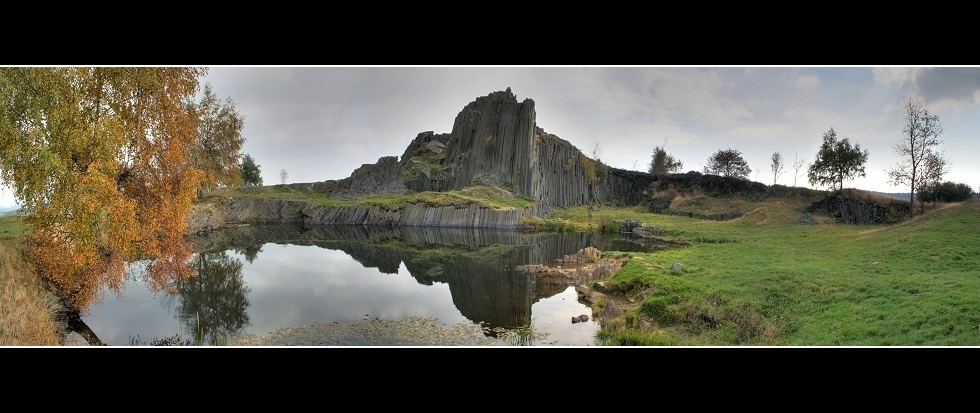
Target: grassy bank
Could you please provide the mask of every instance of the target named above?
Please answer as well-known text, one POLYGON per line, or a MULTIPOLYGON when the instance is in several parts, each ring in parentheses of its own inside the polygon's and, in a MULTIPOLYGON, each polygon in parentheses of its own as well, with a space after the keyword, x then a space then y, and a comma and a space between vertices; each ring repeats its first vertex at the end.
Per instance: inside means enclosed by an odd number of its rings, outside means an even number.
POLYGON ((45 289, 39 278, 24 257, 24 248, 19 239, 24 230, 22 219, 18 217, 0 217, 0 346, 34 346, 62 344, 59 333, 60 327, 56 319, 59 306, 57 299, 45 289))
POLYGON ((605 344, 738 345, 980 345, 980 248, 975 247, 980 239, 980 203, 953 204, 900 224, 870 226, 835 224, 829 217, 817 217, 818 225, 797 225, 801 204, 794 200, 776 200, 754 206, 741 219, 719 222, 640 212, 636 209, 602 208, 594 212, 582 207, 560 211, 552 218, 580 227, 596 227, 600 222, 629 217, 660 227, 667 236, 692 242, 692 246, 648 254, 632 253, 626 266, 601 287, 628 310, 599 335, 605 344), (673 263, 683 264, 680 272, 672 269, 673 263))

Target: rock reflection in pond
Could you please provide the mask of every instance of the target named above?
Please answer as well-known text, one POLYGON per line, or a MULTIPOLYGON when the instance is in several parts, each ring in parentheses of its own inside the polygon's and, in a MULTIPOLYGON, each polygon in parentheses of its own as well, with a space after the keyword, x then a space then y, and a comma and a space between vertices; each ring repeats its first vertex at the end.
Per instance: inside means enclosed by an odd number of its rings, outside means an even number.
MULTIPOLYGON (((577 302, 574 290, 560 283, 537 282, 533 275, 513 271, 516 265, 551 262, 587 246, 603 248, 613 239, 600 234, 538 234, 474 229, 333 227, 261 226, 223 229, 193 240, 203 260, 197 266, 213 270, 218 274, 186 284, 188 296, 173 296, 165 307, 171 320, 179 319, 185 336, 200 328, 199 338, 206 344, 220 342, 222 334, 267 335, 284 328, 325 323, 345 323, 357 320, 395 321, 411 317, 435 318, 446 329, 458 323, 473 325, 482 321, 489 329, 513 329, 533 322, 537 331, 549 332, 549 340, 538 344, 591 345, 596 326, 592 321, 571 325, 569 318, 589 311, 588 307, 577 302), (231 295, 227 298, 206 298, 208 286, 231 295), (208 302, 223 303, 219 309, 204 309, 208 302)), ((128 344, 130 336, 139 335, 145 339, 169 334, 150 333, 145 320, 160 319, 146 303, 145 294, 127 290, 126 296, 142 296, 141 302, 108 303, 85 319, 111 345, 128 344), (117 315, 103 314, 113 307, 117 315), (135 320, 133 325, 125 325, 127 319, 135 320)), ((177 331, 174 327, 153 327, 153 331, 177 331)))
POLYGON ((448 284, 454 305, 464 317, 474 322, 483 322, 491 328, 518 328, 531 322, 531 306, 540 299, 552 296, 565 290, 567 286, 548 282, 538 283, 533 275, 512 271, 517 265, 532 263, 548 263, 589 246, 605 247, 613 242, 630 244, 629 248, 636 250, 650 249, 638 244, 631 244, 620 237, 591 233, 561 234, 535 234, 504 230, 415 227, 320 226, 305 228, 298 226, 255 226, 232 228, 203 237, 197 243, 212 248, 246 248, 244 243, 269 242, 311 245, 344 252, 366 267, 375 268, 386 274, 396 274, 403 263, 411 275, 422 285, 448 284))

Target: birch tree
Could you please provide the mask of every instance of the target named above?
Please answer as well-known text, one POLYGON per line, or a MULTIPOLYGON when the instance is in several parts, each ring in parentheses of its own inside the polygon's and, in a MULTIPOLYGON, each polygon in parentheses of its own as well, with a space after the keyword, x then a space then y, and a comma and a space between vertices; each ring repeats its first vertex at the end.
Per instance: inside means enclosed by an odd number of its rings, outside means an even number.
POLYGON ((926 160, 931 148, 939 145, 943 142, 939 138, 943 131, 937 115, 930 114, 926 103, 916 97, 908 96, 903 101, 904 124, 902 141, 894 146, 894 150, 900 157, 902 161, 884 170, 888 175, 890 185, 908 185, 910 189, 910 202, 914 202, 916 192, 922 180, 921 176, 925 168, 926 160))

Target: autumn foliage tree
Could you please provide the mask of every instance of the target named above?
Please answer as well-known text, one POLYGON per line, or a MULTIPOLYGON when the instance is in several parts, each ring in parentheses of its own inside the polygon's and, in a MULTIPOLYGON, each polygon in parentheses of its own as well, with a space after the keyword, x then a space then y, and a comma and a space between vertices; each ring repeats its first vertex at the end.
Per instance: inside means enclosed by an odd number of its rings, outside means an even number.
POLYGON ((143 258, 154 258, 136 266, 154 290, 174 287, 174 278, 189 276, 190 247, 184 242, 186 213, 204 174, 190 162, 189 153, 197 134, 198 118, 189 105, 206 70, 194 68, 85 68, 6 68, 0 68, 0 177, 11 186, 26 215, 25 221, 32 229, 28 242, 36 269, 42 277, 53 282, 61 293, 79 310, 87 309, 105 287, 118 291, 127 276, 127 264, 143 258))

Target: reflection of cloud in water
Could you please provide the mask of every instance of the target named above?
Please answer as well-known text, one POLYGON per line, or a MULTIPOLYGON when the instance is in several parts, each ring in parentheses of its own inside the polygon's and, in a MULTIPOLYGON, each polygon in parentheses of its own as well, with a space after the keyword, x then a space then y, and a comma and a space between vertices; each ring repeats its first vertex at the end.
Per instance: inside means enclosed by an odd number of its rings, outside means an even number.
POLYGON ((556 295, 541 300, 532 305, 532 314, 535 330, 540 331, 548 331, 548 336, 544 338, 545 342, 557 345, 585 345, 592 344, 594 335, 598 328, 598 324, 592 318, 591 308, 583 304, 578 303, 577 296, 574 286, 569 286, 566 290, 556 295), (589 315, 589 322, 571 324, 571 318, 582 314, 589 315))
POLYGON ((264 334, 284 326, 309 324, 315 321, 333 321, 340 322, 366 316, 390 320, 396 320, 406 316, 432 316, 450 324, 466 320, 453 305, 446 285, 426 286, 419 284, 402 264, 397 274, 383 274, 372 268, 365 268, 344 252, 309 246, 292 245, 287 248, 264 249, 253 263, 243 270, 247 285, 251 288, 249 313, 253 324, 249 331, 256 334, 264 334))
POLYGON ((155 295, 147 288, 146 283, 140 280, 128 280, 125 285, 122 298, 117 298, 115 294, 110 292, 105 295, 103 300, 98 306, 94 306, 86 313, 82 315, 86 323, 97 335, 104 342, 111 345, 120 345, 129 344, 131 336, 139 335, 143 339, 172 336, 182 330, 181 324, 174 316, 169 305, 163 300, 164 294, 155 295))

